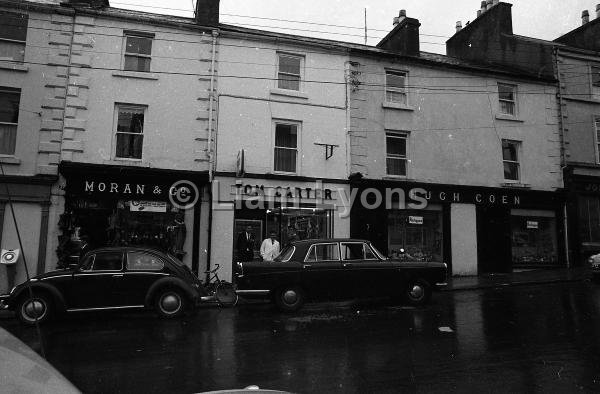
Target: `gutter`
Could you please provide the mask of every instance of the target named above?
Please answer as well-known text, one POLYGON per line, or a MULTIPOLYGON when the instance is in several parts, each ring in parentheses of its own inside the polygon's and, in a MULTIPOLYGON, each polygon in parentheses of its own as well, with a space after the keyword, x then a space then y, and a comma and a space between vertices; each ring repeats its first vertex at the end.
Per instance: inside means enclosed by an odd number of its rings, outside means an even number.
MULTIPOLYGON (((213 138, 216 137, 216 131, 214 126, 213 111, 215 103, 215 95, 214 91, 215 83, 215 70, 216 48, 219 31, 215 29, 216 30, 212 30, 212 36, 211 73, 210 81, 209 102, 208 134, 207 151, 209 158, 208 183, 208 195, 209 199, 208 204, 208 235, 206 255, 206 269, 205 271, 210 271, 212 255, 212 233, 213 211, 213 192, 212 192, 214 173, 215 161, 215 156, 213 152, 213 138)), ((207 272, 206 275, 205 282, 208 283, 210 274, 207 272)))

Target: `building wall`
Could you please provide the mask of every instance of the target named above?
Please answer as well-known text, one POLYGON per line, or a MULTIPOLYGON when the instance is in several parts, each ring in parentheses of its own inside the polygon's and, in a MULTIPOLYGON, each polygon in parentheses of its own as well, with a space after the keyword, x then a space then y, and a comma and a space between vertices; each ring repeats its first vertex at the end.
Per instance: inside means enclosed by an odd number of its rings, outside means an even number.
POLYGON ((229 37, 225 32, 220 39, 219 54, 219 116, 217 144, 217 171, 235 172, 237 155, 239 149, 245 149, 246 173, 273 174, 274 120, 300 122, 298 165, 297 175, 309 177, 347 179, 346 156, 346 104, 345 69, 347 57, 343 52, 328 51, 308 46, 297 46, 265 40, 254 42, 246 39, 229 37), (304 57, 303 75, 300 92, 286 91, 277 88, 277 52, 296 54, 304 57), (314 143, 336 144, 332 158, 325 160, 325 147, 314 143))
POLYGON ((355 69, 360 85, 351 95, 351 136, 352 172, 359 172, 369 179, 393 178, 386 175, 385 131, 403 131, 408 133, 408 173, 406 179, 427 182, 498 187, 504 186, 501 139, 521 140, 520 160, 522 173, 522 183, 532 189, 551 190, 562 186, 560 163, 560 148, 555 97, 556 89, 551 85, 539 84, 518 80, 481 75, 466 71, 455 71, 441 64, 435 68, 412 64, 357 57, 353 59, 358 65, 355 69), (408 107, 399 109, 385 105, 385 69, 408 71, 408 107), (512 118, 500 115, 497 87, 498 81, 517 85, 517 116, 512 118))

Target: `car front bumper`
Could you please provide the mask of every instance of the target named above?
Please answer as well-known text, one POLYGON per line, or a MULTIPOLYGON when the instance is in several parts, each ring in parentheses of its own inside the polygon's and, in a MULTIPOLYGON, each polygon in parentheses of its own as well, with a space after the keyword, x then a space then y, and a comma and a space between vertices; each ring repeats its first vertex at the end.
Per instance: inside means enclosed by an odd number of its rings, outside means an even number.
POLYGON ((6 302, 8 301, 9 295, 0 295, 0 310, 4 310, 8 309, 8 306, 6 302))

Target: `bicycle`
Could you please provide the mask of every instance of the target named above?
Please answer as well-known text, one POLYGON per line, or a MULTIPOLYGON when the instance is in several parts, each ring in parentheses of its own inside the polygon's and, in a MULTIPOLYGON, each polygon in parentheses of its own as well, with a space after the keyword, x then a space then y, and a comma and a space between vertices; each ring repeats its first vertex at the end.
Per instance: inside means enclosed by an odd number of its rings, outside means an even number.
POLYGON ((233 284, 219 278, 217 272, 220 266, 219 264, 215 264, 215 268, 204 272, 208 275, 208 280, 204 286, 204 290, 209 295, 206 297, 202 297, 203 300, 208 301, 216 301, 219 306, 224 307, 232 307, 236 305, 239 298, 237 293, 233 284))

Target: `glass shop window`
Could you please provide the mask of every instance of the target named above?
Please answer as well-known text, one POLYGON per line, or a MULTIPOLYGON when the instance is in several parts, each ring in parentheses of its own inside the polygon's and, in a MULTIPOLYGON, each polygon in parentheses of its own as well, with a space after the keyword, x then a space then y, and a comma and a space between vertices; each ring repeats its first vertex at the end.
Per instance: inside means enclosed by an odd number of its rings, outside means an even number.
POLYGON ((555 217, 521 216, 511 215, 512 252, 513 266, 523 265, 521 266, 558 264, 557 244, 556 221, 555 217))
POLYGON ((388 219, 388 251, 389 257, 401 257, 415 261, 441 261, 443 256, 442 251, 443 240, 442 227, 442 211, 406 210, 394 210, 389 212, 388 219), (404 253, 400 250, 403 249, 404 253))

